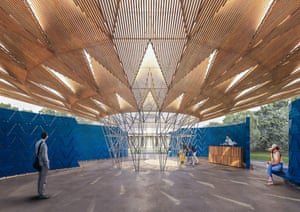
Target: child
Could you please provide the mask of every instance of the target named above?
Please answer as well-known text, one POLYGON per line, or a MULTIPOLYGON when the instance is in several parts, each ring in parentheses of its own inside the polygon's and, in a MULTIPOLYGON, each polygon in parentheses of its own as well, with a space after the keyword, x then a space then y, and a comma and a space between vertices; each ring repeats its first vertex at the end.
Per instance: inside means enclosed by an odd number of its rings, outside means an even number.
POLYGON ((180 150, 179 155, 180 164, 183 164, 185 159, 185 156, 183 150, 180 150))

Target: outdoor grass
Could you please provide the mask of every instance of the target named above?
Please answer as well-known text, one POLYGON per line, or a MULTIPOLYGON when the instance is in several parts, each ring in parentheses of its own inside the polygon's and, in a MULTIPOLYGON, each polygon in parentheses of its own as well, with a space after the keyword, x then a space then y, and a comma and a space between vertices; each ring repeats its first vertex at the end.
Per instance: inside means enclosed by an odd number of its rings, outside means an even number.
MULTIPOLYGON (((270 153, 266 151, 267 152, 251 152, 250 155, 251 160, 267 161, 271 160, 270 159, 270 153)), ((288 163, 289 162, 288 153, 282 153, 282 155, 284 163, 288 163)))

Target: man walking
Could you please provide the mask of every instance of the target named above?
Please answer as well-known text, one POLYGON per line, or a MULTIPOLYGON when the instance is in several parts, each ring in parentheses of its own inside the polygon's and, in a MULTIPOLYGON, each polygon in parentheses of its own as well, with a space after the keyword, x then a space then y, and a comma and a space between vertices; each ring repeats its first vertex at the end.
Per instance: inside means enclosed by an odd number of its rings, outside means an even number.
POLYGON ((47 132, 43 132, 41 135, 41 139, 35 143, 35 152, 39 159, 39 163, 41 167, 41 170, 39 171, 38 182, 38 194, 40 199, 48 199, 49 197, 45 195, 45 189, 47 177, 47 175, 49 168, 48 149, 46 142, 47 138, 48 140, 48 136, 47 132))

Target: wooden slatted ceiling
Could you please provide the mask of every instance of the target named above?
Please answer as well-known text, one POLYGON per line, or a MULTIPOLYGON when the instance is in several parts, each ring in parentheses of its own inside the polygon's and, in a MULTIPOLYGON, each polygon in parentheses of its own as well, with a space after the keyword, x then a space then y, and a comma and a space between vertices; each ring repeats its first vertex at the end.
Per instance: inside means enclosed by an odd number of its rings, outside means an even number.
MULTIPOLYGON (((10 59, 1 57, 1 62, 2 66, 11 66, 6 63, 16 63, 22 69, 31 68, 42 61, 46 58, 52 55, 42 44, 41 41, 42 37, 38 32, 37 28, 34 28, 35 22, 26 6, 20 1, 15 2, 13 1, 6 5, 5 6, 6 12, 1 11, 1 16, 4 18, 1 18, 1 35, 0 33, 1 43, 2 47, 8 51, 5 57, 10 56, 10 59), (18 14, 18 8, 22 8, 18 14), (11 62, 6 62, 7 59, 11 62), (27 28, 23 28, 24 25, 27 28), (39 53, 39 56, 36 54, 39 53)), ((11 72, 15 72, 12 67, 11 72)))
MULTIPOLYGON (((121 0, 109 0, 111 1, 103 0, 99 0, 100 7, 99 8, 105 20, 105 24, 107 27, 111 35, 114 34, 115 23, 117 16, 119 8, 119 3, 120 5, 121 0)), ((90 0, 86 0, 84 1, 88 1, 90 0)))
POLYGON ((96 75, 96 80, 97 86, 100 92, 101 93, 97 95, 100 95, 103 99, 105 98, 108 105, 110 105, 114 108, 118 108, 119 107, 115 95, 117 93, 122 96, 126 96, 128 98, 126 99, 134 108, 136 105, 135 100, 132 95, 127 95, 131 93, 128 87, 118 81, 109 71, 96 61, 92 61, 93 66, 97 76, 96 75))
MULTIPOLYGON (((109 30, 107 27, 106 21, 104 20, 100 4, 100 1, 79 0, 74 0, 74 3, 79 6, 82 11, 92 22, 96 24, 101 31, 108 35, 109 35, 109 30)), ((108 1, 111 2, 113 1, 108 1)), ((112 14, 114 14, 113 12, 112 14)))
POLYGON ((44 37, 34 17, 32 17, 30 9, 23 1, 14 0, 8 1, 7 1, 1 5, 2 10, 0 11, 1 15, 1 26, 3 27, 5 26, 12 29, 11 30, 6 32, 14 32, 19 34, 23 34, 24 36, 28 38, 27 36, 29 33, 41 43, 46 44, 44 40, 44 37))
POLYGON ((189 34, 193 28, 196 21, 196 19, 200 10, 201 6, 202 5, 204 1, 203 0, 195 1, 184 0, 179 2, 181 3, 183 17, 186 31, 186 34, 189 34))
POLYGON ((36 0, 30 0, 32 7, 36 17, 40 23, 42 28, 46 34, 53 48, 58 52, 63 52, 68 51, 71 49, 76 49, 81 48, 90 44, 108 39, 106 34, 101 31, 94 22, 91 21, 80 9, 81 8, 75 6, 73 0, 67 0, 61 5, 61 1, 55 0, 51 1, 46 4, 42 1, 36 0), (60 5, 59 7, 56 5, 60 5))
POLYGON ((128 86, 128 81, 120 62, 119 58, 112 42, 108 41, 103 43, 98 44, 85 48, 90 55, 106 68, 122 83, 128 86))
MULTIPOLYGON (((224 6, 220 8, 221 4, 214 8, 209 8, 203 7, 203 13, 207 13, 215 16, 212 17, 206 16, 204 18, 208 20, 202 24, 202 28, 196 33, 191 42, 188 46, 183 58, 177 71, 176 77, 173 81, 176 83, 198 64, 198 63, 204 59, 216 49, 218 49, 221 53, 223 49, 222 47, 224 38, 229 36, 228 33, 231 30, 235 29, 239 21, 241 21, 241 17, 246 10, 247 3, 243 4, 235 4, 229 3, 224 6), (238 17, 235 11, 240 11, 240 15, 238 17), (212 9, 216 9, 215 11, 211 11, 212 9), (195 63, 191 63, 192 60, 195 63)), ((236 44, 235 42, 234 46, 231 42, 232 47, 228 50, 229 54, 235 48, 236 44)), ((226 62, 230 62, 233 60, 222 60, 221 59, 222 63, 226 62)), ((224 71, 224 66, 221 69, 217 68, 218 72, 224 71)), ((219 77, 220 73, 216 73, 212 76, 219 77)), ((242 44, 246 46, 248 42, 242 42, 242 44)), ((216 59, 215 62, 219 62, 216 59)), ((238 31, 241 33, 242 31, 238 31)), ((231 34, 235 35, 234 33, 231 34)))
MULTIPOLYGON (((172 101, 183 93, 187 94, 186 95, 182 104, 182 108, 184 108, 194 100, 193 104, 195 104, 200 101, 196 99, 193 98, 199 96, 201 93, 202 88, 204 84, 206 68, 208 64, 210 58, 206 58, 203 62, 196 67, 190 72, 186 75, 184 79, 183 79, 178 83, 174 85, 174 86, 169 93, 168 96, 165 101, 166 105, 169 105, 171 101, 172 101), (189 84, 189 86, 185 85, 189 84)), ((202 98, 204 98, 203 95, 202 98)))
POLYGON ((180 59, 183 50, 187 40, 185 39, 180 39, 178 40, 165 41, 163 40, 154 40, 152 41, 154 50, 156 52, 158 63, 160 64, 161 70, 166 81, 168 85, 170 85, 177 66, 178 62, 180 59))
POLYGON ((135 1, 123 0, 67 0, 63 1, 55 0, 50 1, 30 0, 2 0, 0 7, 0 95, 18 99, 95 120, 107 115, 140 110, 155 110, 190 114, 204 120, 268 103, 300 94, 299 78, 300 56, 300 4, 299 0, 279 1, 271 1, 251 0, 241 3, 237 0, 217 0, 213 1, 199 0, 139 0, 135 1), (155 59, 158 65, 152 70, 143 73, 143 62, 149 43, 153 49, 155 59), (241 73, 246 73, 243 77, 235 81, 241 73), (145 79, 137 79, 141 75, 145 79))
POLYGON ((138 72, 148 45, 148 41, 146 40, 130 40, 118 39, 114 39, 114 42, 118 51, 119 55, 121 61, 128 80, 132 87, 138 72))

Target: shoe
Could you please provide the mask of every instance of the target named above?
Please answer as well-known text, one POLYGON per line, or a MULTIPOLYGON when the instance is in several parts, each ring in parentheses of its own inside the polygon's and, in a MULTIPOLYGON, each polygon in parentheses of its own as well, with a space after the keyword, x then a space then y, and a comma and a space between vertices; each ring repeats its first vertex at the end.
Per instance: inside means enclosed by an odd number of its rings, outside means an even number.
POLYGON ((273 181, 269 181, 268 180, 267 185, 273 185, 274 184, 273 181))
POLYGON ((39 195, 39 199, 49 199, 49 196, 43 195, 39 195))

